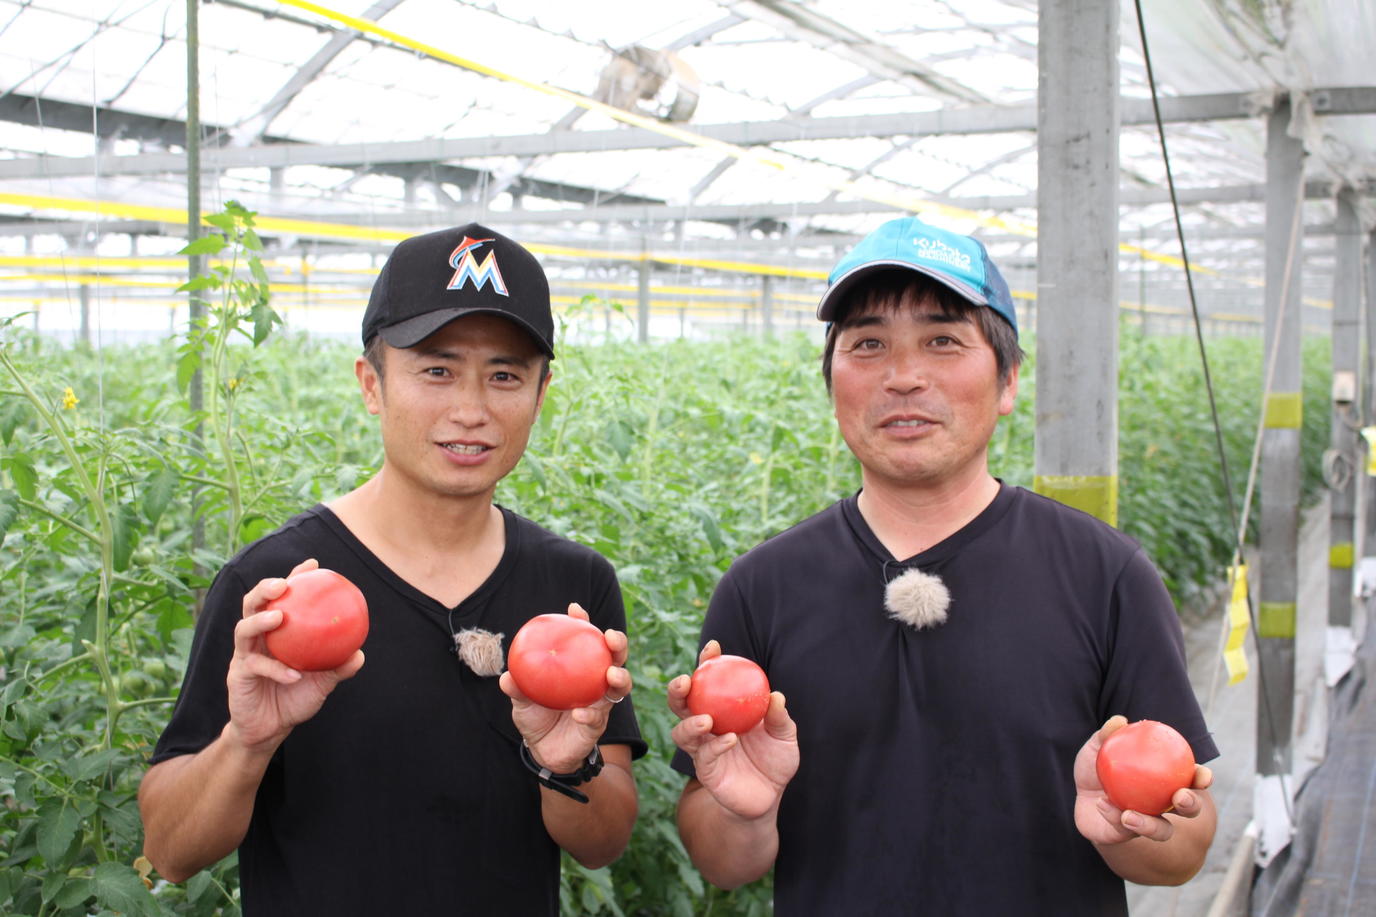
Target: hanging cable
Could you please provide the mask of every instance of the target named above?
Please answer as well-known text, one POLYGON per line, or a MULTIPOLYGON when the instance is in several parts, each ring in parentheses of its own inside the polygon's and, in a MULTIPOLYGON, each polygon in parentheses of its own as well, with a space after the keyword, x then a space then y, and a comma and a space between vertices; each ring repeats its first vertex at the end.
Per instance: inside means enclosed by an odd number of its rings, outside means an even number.
MULTIPOLYGON (((1134 4, 1157 132, 1160 144, 1192 316, 1211 413, 1222 479, 1230 521, 1236 534, 1232 564, 1235 569, 1240 562, 1246 533, 1246 519, 1258 468, 1266 405, 1276 364, 1290 279, 1303 199, 1303 176, 1301 176, 1294 222, 1292 226, 1275 331, 1263 388, 1262 406, 1241 520, 1234 501, 1231 478, 1192 275, 1178 199, 1171 166, 1155 77, 1150 55, 1141 0, 1134 0, 1134 4)), ((1265 668, 1259 655, 1257 669, 1261 701, 1275 756, 1287 817, 1293 825, 1294 817, 1279 753, 1276 720, 1266 682, 1265 668)), ((1257 618, 1249 590, 1247 608, 1254 641, 1257 633, 1257 618)))

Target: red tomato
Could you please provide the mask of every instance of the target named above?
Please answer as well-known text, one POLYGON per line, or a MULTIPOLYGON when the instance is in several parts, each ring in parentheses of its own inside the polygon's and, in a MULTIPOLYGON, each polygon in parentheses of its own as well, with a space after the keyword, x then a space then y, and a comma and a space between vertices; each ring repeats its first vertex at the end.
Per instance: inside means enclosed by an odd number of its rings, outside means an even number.
POLYGON ((1131 810, 1150 815, 1160 815, 1172 807, 1171 799, 1177 790, 1193 785, 1196 766, 1191 747, 1177 731, 1168 725, 1153 720, 1141 720, 1121 727, 1104 741, 1096 760, 1097 774, 1111 802, 1120 809, 1131 810))
POLYGON ((331 670, 346 663, 364 643, 369 629, 368 611, 364 596, 354 584, 339 573, 324 569, 315 569, 289 576, 285 593, 267 604, 265 610, 279 610, 283 612, 282 624, 265 635, 266 646, 272 655, 292 668, 303 671, 331 670))
POLYGON ((607 689, 606 673, 613 660, 603 632, 587 621, 565 614, 551 613, 534 616, 520 628, 510 643, 507 664, 519 690, 534 703, 550 709, 565 710, 592 705, 605 696, 607 689))
POLYGON ((763 718, 769 705, 770 687, 766 674, 760 666, 750 659, 732 655, 720 655, 704 662, 693 672, 686 702, 692 715, 708 714, 713 718, 712 734, 749 733, 763 718))

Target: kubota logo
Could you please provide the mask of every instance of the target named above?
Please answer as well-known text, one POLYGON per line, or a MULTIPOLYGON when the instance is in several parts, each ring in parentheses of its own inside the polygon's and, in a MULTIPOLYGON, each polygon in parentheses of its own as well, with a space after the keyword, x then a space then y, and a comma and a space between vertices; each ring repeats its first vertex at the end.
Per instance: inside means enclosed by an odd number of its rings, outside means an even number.
POLYGON ((972 263, 969 255, 939 240, 924 238, 914 238, 913 243, 918 248, 917 256, 921 259, 944 262, 966 271, 970 271, 972 263))

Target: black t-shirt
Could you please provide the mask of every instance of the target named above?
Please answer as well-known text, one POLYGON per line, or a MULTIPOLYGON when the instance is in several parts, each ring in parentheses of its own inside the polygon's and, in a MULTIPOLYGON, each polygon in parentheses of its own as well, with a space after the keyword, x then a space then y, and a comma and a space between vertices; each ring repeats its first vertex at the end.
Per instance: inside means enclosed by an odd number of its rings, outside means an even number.
MULTIPOLYGON (((241 552, 216 576, 197 627, 182 693, 151 761, 197 752, 218 737, 227 719, 226 682, 234 625, 242 617, 242 597, 259 579, 284 575, 309 556, 349 578, 364 592, 371 615, 364 668, 339 685, 314 718, 296 727, 277 752, 259 788, 250 828, 239 850, 243 904, 248 915, 557 915, 560 853, 542 825, 538 784, 517 756, 520 739, 496 677, 478 677, 452 653, 453 633, 472 626, 503 635, 503 650, 522 623, 538 613, 563 612, 571 601, 581 603, 599 628, 625 629, 624 610, 615 574, 606 559, 503 508, 507 540, 502 560, 485 583, 452 610, 399 579, 324 506, 315 506, 241 552)), ((614 706, 601 744, 628 744, 636 757, 645 754, 631 700, 614 706)))
MULTIPOLYGON (((1136 542, 1096 519, 1021 489, 1003 486, 993 503, 965 528, 903 564, 940 576, 952 596, 946 623, 922 632, 888 618, 883 606, 885 585, 901 568, 869 529, 851 496, 740 557, 721 581, 709 607, 702 636, 762 664, 798 726, 801 763, 781 802, 775 880, 777 915, 1046 915, 1052 917, 1127 915, 1123 884, 1073 825, 1073 760, 1080 747, 1111 714, 1160 720, 1179 728, 1202 762, 1218 754, 1187 679, 1180 623, 1159 576, 1136 542)), ((692 760, 679 751, 673 766, 691 775, 692 760)))

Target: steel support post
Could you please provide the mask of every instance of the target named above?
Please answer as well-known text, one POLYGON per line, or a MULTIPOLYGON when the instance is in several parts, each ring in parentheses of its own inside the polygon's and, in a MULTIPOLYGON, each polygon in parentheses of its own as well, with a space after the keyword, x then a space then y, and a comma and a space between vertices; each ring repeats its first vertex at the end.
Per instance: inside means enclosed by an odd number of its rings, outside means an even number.
POLYGON ((1043 3, 1039 9, 1037 326, 1035 468, 1035 490, 1117 525, 1118 218, 1119 132, 1119 3, 1043 3))
POLYGON ((1259 823, 1258 860, 1264 865, 1289 842, 1292 828, 1291 809, 1292 738, 1295 686, 1295 635, 1297 615, 1300 472, 1300 438, 1302 417, 1300 280, 1301 194, 1304 154, 1301 142, 1287 133, 1292 112, 1286 99, 1272 109, 1268 121, 1266 219, 1265 326, 1262 375, 1264 403, 1260 477, 1259 602, 1257 608, 1258 704, 1255 815, 1259 823))

